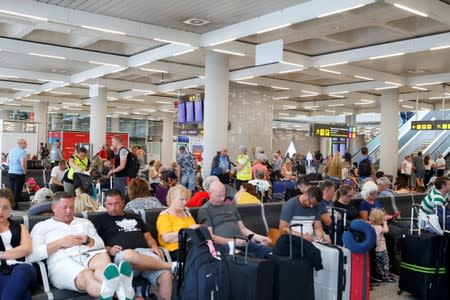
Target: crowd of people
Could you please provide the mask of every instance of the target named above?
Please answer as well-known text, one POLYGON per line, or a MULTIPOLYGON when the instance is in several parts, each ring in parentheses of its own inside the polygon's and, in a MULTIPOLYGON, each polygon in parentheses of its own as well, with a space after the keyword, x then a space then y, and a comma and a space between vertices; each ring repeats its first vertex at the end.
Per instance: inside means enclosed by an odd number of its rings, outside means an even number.
MULTIPOLYGON (((10 153, 10 184, 12 192, 6 189, 0 191, 0 259, 10 272, 0 273, 1 282, 15 282, 12 286, 0 285, 0 297, 13 287, 23 293, 18 299, 30 299, 28 288, 36 282, 36 273, 26 262, 46 260, 50 281, 54 287, 85 292, 101 299, 111 299, 115 295, 121 299, 133 299, 135 293, 131 285, 134 276, 140 275, 156 286, 162 299, 170 299, 172 291, 172 274, 175 264, 165 260, 159 246, 165 248, 174 262, 177 258, 179 229, 206 226, 219 251, 228 254, 235 236, 252 236, 248 249, 251 255, 262 258, 271 251, 274 240, 251 231, 244 223, 235 205, 258 203, 271 198, 272 181, 281 179, 295 181, 295 188, 286 191, 286 201, 282 206, 278 229, 280 234, 288 233, 291 224, 302 223, 302 231, 293 226, 293 234, 310 241, 341 243, 339 234, 335 234, 333 207, 346 209, 348 221, 363 219, 372 224, 377 236, 374 252, 377 272, 383 281, 394 282, 396 276, 389 271, 389 257, 384 236, 389 230, 387 222, 395 221, 399 214, 387 215, 378 197, 399 193, 392 189, 391 179, 377 172, 366 148, 361 148, 362 158, 354 165, 346 153, 343 158, 339 152, 329 156, 323 170, 319 170, 324 157, 318 150, 313 156, 297 154, 292 157, 283 157, 279 151, 269 160, 262 147, 249 154, 246 146, 240 146, 236 163, 228 156, 228 148, 221 148, 212 161, 210 176, 202 180, 195 158, 184 146, 180 147, 176 162, 169 167, 163 167, 161 161, 153 161, 143 168, 148 171, 148 180, 139 176, 130 179, 126 172, 130 150, 124 147, 119 137, 112 137, 113 156, 104 148, 91 161, 87 156, 87 151, 82 147, 66 161, 61 158, 53 168, 48 187, 36 187, 32 180, 26 183, 27 189, 35 189, 33 205, 28 211, 29 215, 48 214, 52 217, 35 225, 30 234, 24 226, 16 224, 9 216, 17 204, 16 195, 25 185, 26 165, 26 141, 22 138, 10 153), (77 173, 89 173, 104 191, 103 206, 95 198, 91 192, 75 184, 77 173), (156 224, 157 236, 153 238, 140 216, 126 212, 135 209, 155 209, 161 209, 156 224), (306 173, 309 167, 327 178, 312 183, 306 173), (90 220, 76 217, 76 213, 102 211, 90 220), (196 221, 191 214, 188 207, 200 207, 196 221), (363 201, 356 207, 352 200, 359 191, 363 201)), ((439 233, 439 221, 430 222, 437 213, 435 208, 446 204, 447 195, 450 191, 450 179, 439 172, 433 182, 434 186, 423 200, 419 218, 421 228, 439 233)), ((419 176, 425 176, 426 166, 439 170, 443 167, 439 159, 435 164, 424 158, 422 166, 416 157, 416 185, 425 184, 419 176)), ((244 241, 236 240, 236 248, 243 251, 244 241)))

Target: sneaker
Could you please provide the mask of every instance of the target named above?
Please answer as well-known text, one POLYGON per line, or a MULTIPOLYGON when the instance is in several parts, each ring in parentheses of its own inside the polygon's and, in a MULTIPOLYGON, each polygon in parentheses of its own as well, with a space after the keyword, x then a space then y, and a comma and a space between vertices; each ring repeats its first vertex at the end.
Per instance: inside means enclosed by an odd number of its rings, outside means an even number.
POLYGON ((397 281, 391 276, 386 276, 384 279, 385 282, 394 283, 397 281))
POLYGON ((119 265, 119 269, 120 277, 119 283, 117 291, 117 297, 121 300, 135 300, 135 294, 134 289, 132 286, 133 275, 133 271, 132 267, 130 263, 126 261, 122 261, 119 265))
POLYGON ((114 294, 118 287, 120 279, 120 275, 119 270, 115 264, 109 263, 105 268, 104 273, 103 271, 104 279, 101 288, 99 298, 101 300, 112 300, 114 294))

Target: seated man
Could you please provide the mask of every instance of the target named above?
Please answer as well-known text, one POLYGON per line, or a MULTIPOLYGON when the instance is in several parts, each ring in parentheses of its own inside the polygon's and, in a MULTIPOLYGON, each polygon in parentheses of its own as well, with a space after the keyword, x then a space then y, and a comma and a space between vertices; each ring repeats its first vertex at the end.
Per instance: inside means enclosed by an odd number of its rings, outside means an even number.
MULTIPOLYGON (((419 225, 421 229, 425 229, 431 232, 443 235, 443 232, 435 210, 439 207, 446 205, 446 199, 445 201, 446 194, 450 192, 450 177, 440 177, 435 180, 434 187, 421 202, 421 207, 419 213, 419 225)), ((447 221, 445 225, 448 225, 447 221)))
MULTIPOLYGON (((253 235, 252 240, 248 247, 249 254, 261 258, 272 251, 268 246, 271 242, 270 239, 264 236, 254 233, 245 226, 242 221, 238 211, 234 204, 229 205, 225 205, 225 199, 226 193, 225 186, 219 181, 214 181, 210 187, 210 200, 199 209, 197 218, 199 223, 205 224, 208 228, 214 242, 217 243, 223 252, 229 253, 229 242, 232 242, 234 236, 246 236, 253 235)), ((236 242, 236 247, 241 250, 245 248, 245 241, 238 239, 236 242)))
POLYGON ((129 263, 125 262, 118 267, 110 263, 110 259, 104 248, 104 243, 97 233, 92 223, 85 219, 74 217, 74 198, 70 193, 59 192, 54 195, 52 208, 54 213, 54 217, 38 223, 33 228, 31 232, 33 251, 28 257, 28 261, 33 262, 47 259, 48 274, 51 284, 57 288, 82 292, 86 292, 93 297, 98 297, 102 299, 112 299, 117 289, 117 296, 122 300, 134 298, 134 292, 131 286, 132 276, 132 270, 129 263))
POLYGON ((31 216, 34 215, 53 215, 52 206, 53 202, 53 193, 50 189, 46 188, 40 188, 36 193, 33 198, 32 205, 28 211, 27 210, 27 215, 31 216))
POLYGON ((397 194, 390 188, 391 184, 391 181, 386 177, 381 177, 376 180, 376 184, 378 185, 378 189, 379 193, 378 196, 394 196, 397 194))
MULTIPOLYGON (((309 241, 317 240, 322 241, 323 239, 323 231, 320 216, 320 211, 318 206, 323 196, 321 189, 318 187, 310 187, 306 192, 298 197, 292 198, 284 204, 283 204, 280 217, 279 230, 284 234, 289 232, 289 225, 298 224, 303 224, 303 238, 309 241)), ((302 237, 300 227, 293 227, 292 232, 293 234, 302 237)))
POLYGON ((142 219, 137 215, 124 212, 125 203, 121 193, 117 190, 111 190, 105 194, 105 205, 107 213, 95 216, 93 222, 99 234, 104 240, 107 252, 114 258, 114 263, 118 264, 125 260, 130 262, 133 268, 135 276, 140 274, 155 286, 158 286, 161 299, 167 300, 171 300, 172 284, 172 275, 171 271, 174 264, 165 262, 161 259, 162 255, 156 242, 151 235, 142 219))
POLYGON ((319 187, 322 191, 322 201, 320 201, 319 208, 320 212, 320 216, 322 223, 322 227, 325 233, 329 236, 332 223, 332 209, 334 206, 333 199, 335 195, 335 186, 333 182, 329 180, 324 180, 319 183, 319 187))
POLYGON ((311 184, 309 180, 306 176, 301 176, 297 179, 296 183, 296 187, 292 188, 288 188, 285 192, 285 196, 284 200, 287 201, 292 198, 297 196, 306 192, 311 186, 311 184))
POLYGON ((64 187, 63 180, 67 167, 67 164, 65 160, 61 160, 60 162, 59 160, 58 166, 53 167, 53 168, 50 175, 51 177, 49 184, 50 188, 54 193, 60 191, 64 191, 64 187))

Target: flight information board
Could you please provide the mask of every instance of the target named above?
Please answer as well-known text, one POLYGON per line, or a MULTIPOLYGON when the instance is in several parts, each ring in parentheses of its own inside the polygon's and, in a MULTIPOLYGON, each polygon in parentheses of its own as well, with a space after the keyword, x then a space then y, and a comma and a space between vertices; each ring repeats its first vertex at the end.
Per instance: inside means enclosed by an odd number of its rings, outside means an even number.
POLYGON ((423 131, 424 130, 450 130, 450 120, 437 120, 433 121, 412 121, 411 124, 411 130, 423 131))
POLYGON ((336 138, 344 138, 355 139, 357 134, 357 130, 355 126, 340 125, 320 124, 314 124, 312 125, 313 131, 313 136, 336 138))

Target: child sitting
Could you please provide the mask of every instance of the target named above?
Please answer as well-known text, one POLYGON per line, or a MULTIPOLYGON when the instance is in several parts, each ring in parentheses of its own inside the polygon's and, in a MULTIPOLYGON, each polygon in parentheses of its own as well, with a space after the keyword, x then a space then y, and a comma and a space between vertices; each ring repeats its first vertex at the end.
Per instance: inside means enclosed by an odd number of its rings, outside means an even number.
POLYGON ((396 282, 389 270, 389 260, 384 233, 387 233, 389 230, 387 223, 385 219, 385 211, 378 209, 373 209, 369 216, 369 220, 376 233, 376 244, 375 253, 376 267, 377 271, 382 277, 384 281, 391 282, 396 282))
POLYGON ((35 194, 40 188, 40 187, 36 182, 36 180, 32 177, 31 176, 25 183, 27 190, 30 194, 35 194))

